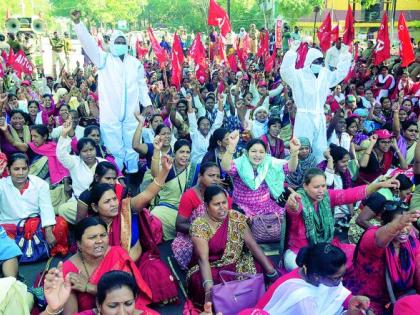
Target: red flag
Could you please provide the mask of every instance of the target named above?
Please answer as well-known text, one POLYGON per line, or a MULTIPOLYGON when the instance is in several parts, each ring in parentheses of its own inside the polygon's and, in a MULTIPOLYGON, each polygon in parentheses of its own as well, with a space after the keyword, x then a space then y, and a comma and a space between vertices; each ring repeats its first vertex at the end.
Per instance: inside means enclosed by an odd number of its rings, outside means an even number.
POLYGON ((322 23, 319 29, 318 28, 317 36, 319 40, 319 44, 322 51, 325 52, 330 48, 331 44, 331 33, 332 27, 331 16, 330 12, 329 12, 322 23))
POLYGON ((389 58, 390 58, 390 42, 388 28, 388 17, 386 11, 383 15, 382 21, 379 29, 377 37, 377 41, 374 52, 374 65, 378 65, 389 58))
POLYGON ((238 58, 240 62, 240 67, 242 71, 246 71, 247 67, 246 68, 246 63, 245 58, 246 60, 246 54, 243 48, 241 49, 237 49, 237 52, 238 58))
POLYGON ((346 16, 345 23, 345 27, 343 35, 343 43, 346 45, 351 45, 355 37, 354 22, 353 13, 351 7, 349 3, 346 16))
POLYGON ((34 67, 25 54, 22 50, 19 50, 17 54, 15 55, 14 56, 14 60, 12 66, 17 73, 20 78, 22 72, 26 74, 31 75, 34 69, 34 67))
POLYGON ((336 42, 338 40, 339 36, 339 24, 338 24, 332 29, 331 34, 331 40, 332 42, 336 42))
POLYGON ((143 58, 141 57, 145 56, 148 51, 148 49, 143 47, 140 41, 139 40, 138 38, 136 41, 136 54, 138 59, 143 58))
POLYGON ((205 61, 206 55, 206 50, 202 42, 200 33, 198 32, 188 52, 188 57, 194 60, 194 63, 197 65, 207 66, 206 59, 205 61))
POLYGON ((297 57, 295 65, 295 69, 300 69, 304 67, 305 60, 309 49, 308 44, 309 43, 303 42, 302 41, 299 47, 296 52, 297 52, 297 57))
POLYGON ((402 61, 401 64, 402 67, 406 67, 410 64, 415 60, 415 56, 413 47, 411 43, 410 35, 406 24, 405 18, 402 12, 400 14, 398 25, 398 36, 400 43, 400 56, 402 61))
POLYGON ((147 31, 149 36, 152 48, 156 56, 161 67, 163 67, 164 63, 168 60, 168 56, 167 53, 164 48, 160 46, 154 35, 152 28, 149 27, 147 31))
POLYGON ((260 45, 257 52, 257 56, 260 57, 261 57, 268 53, 269 55, 269 36, 268 31, 263 32, 265 33, 260 34, 260 45))
POLYGON ((172 69, 171 84, 176 86, 178 90, 179 89, 181 85, 182 73, 182 65, 183 67, 184 58, 182 46, 178 35, 175 32, 174 37, 172 51, 171 61, 172 65, 172 69))
POLYGON ((355 70, 356 64, 359 54, 359 46, 356 44, 355 43, 354 50, 354 55, 353 62, 350 68, 349 72, 346 77, 343 81, 345 82, 343 83, 348 83, 355 75, 355 70))
POLYGON ((266 54, 265 63, 265 72, 270 73, 273 69, 275 65, 276 60, 277 48, 275 48, 272 53, 271 55, 271 57, 269 53, 266 54))
POLYGON ((10 48, 9 53, 8 59, 7 60, 7 64, 10 65, 8 66, 13 65, 15 59, 15 55, 13 50, 14 49, 10 48))
POLYGON ((0 63, 0 78, 3 78, 5 75, 3 67, 3 65, 4 64, 0 63))
POLYGON ((210 0, 208 12, 208 25, 217 26, 220 28, 221 35, 225 37, 231 30, 232 31, 230 22, 229 17, 223 8, 216 3, 215 0, 210 0))

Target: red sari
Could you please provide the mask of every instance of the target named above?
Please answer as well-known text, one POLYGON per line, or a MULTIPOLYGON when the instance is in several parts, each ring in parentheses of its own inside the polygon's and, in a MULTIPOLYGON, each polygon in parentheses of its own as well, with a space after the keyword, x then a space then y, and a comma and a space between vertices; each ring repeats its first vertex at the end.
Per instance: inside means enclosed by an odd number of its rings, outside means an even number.
MULTIPOLYGON (((110 246, 108 250, 100 264, 92 274, 89 280, 89 284, 97 285, 100 279, 106 272, 114 270, 124 271, 133 275, 140 291, 136 301, 136 308, 146 311, 146 314, 158 314, 145 306, 151 302, 151 291, 147 284, 144 281, 138 269, 133 261, 129 256, 125 250, 118 246, 110 246)), ((87 311, 95 308, 95 296, 84 292, 79 292, 75 291, 78 303, 78 311, 87 311)), ((79 270, 69 259, 63 263, 63 272, 64 278, 69 272, 79 273, 79 270)))

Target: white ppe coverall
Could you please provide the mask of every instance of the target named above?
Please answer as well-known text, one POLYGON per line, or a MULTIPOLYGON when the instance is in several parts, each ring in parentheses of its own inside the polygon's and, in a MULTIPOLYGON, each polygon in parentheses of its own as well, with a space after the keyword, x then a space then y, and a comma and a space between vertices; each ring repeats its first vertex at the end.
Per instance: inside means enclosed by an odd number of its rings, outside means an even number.
MULTIPOLYGON (((105 145, 113 155, 118 166, 122 170, 125 165, 127 173, 134 173, 138 171, 138 154, 132 149, 132 139, 138 123, 134 115, 139 109, 140 102, 143 106, 148 106, 152 104, 148 93, 148 89, 145 78, 143 65, 134 57, 126 53, 123 60, 118 56, 102 51, 88 31, 84 24, 81 22, 75 25, 75 30, 85 52, 98 69, 98 92, 100 112, 100 122, 101 136, 105 145)), ((121 36, 125 38, 128 44, 127 37, 120 31, 114 31, 111 37, 110 44, 110 50, 112 53, 116 38, 121 36)))
POLYGON ((347 49, 342 49, 343 53, 340 56, 336 71, 330 71, 327 67, 323 67, 316 78, 310 67, 314 60, 323 57, 322 51, 314 48, 309 48, 303 68, 297 70, 295 66, 297 55, 296 51, 292 49, 288 50, 284 57, 280 70, 282 80, 290 86, 297 109, 295 120, 293 135, 295 138, 302 137, 308 138, 312 146, 313 151, 318 163, 324 159, 323 152, 327 149, 326 128, 326 120, 324 112, 324 105, 332 87, 340 83, 348 74, 351 64, 351 55, 347 49))

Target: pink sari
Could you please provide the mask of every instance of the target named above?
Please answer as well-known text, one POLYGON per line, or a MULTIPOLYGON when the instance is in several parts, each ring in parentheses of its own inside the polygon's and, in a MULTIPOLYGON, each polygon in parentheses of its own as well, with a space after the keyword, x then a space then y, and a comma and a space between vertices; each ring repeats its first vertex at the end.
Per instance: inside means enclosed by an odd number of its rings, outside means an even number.
MULTIPOLYGON (((246 225, 246 217, 235 210, 230 210, 228 215, 222 224, 215 233, 211 236, 211 230, 203 217, 201 217, 194 221, 190 230, 190 236, 208 240, 209 255, 209 260, 213 282, 216 285, 222 282, 218 272, 224 270, 242 273, 249 273, 254 274, 261 268, 256 265, 252 256, 247 252, 243 251, 245 245, 243 238, 246 225)), ((187 283, 189 296, 195 304, 201 307, 204 302, 204 290, 202 286, 202 278, 198 262, 198 256, 194 253, 187 276, 187 283)))

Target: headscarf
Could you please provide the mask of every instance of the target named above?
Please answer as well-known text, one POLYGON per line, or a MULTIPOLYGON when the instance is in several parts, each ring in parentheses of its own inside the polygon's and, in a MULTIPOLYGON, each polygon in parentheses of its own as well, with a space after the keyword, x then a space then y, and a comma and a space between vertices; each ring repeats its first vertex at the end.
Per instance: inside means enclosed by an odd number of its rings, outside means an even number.
POLYGON ((255 110, 253 114, 252 130, 251 131, 254 138, 260 138, 260 137, 268 132, 268 116, 267 118, 264 122, 260 122, 256 120, 256 114, 260 111, 264 110, 265 111, 269 114, 269 112, 265 107, 261 106, 256 109, 255 110))
POLYGON ((118 56, 115 50, 115 41, 118 37, 122 37, 125 38, 127 45, 128 43, 128 42, 127 38, 123 32, 119 30, 114 30, 110 39, 110 44, 109 48, 112 55, 117 56, 118 56))
POLYGON ((299 159, 298 165, 296 171, 288 174, 286 178, 287 183, 291 186, 296 188, 301 186, 303 181, 304 175, 306 171, 308 169, 316 167, 317 163, 316 162, 316 158, 312 151, 311 145, 309 139, 305 137, 299 137, 299 140, 301 144, 301 147, 308 147, 310 148, 310 152, 306 159, 303 160, 299 159))
POLYGON ((244 155, 234 160, 238 173, 241 179, 247 187, 253 190, 258 190, 262 183, 265 181, 273 198, 277 200, 284 190, 284 181, 285 177, 282 166, 285 163, 281 160, 273 158, 270 154, 266 154, 265 158, 257 168, 257 175, 255 175, 253 167, 247 155, 244 155))

